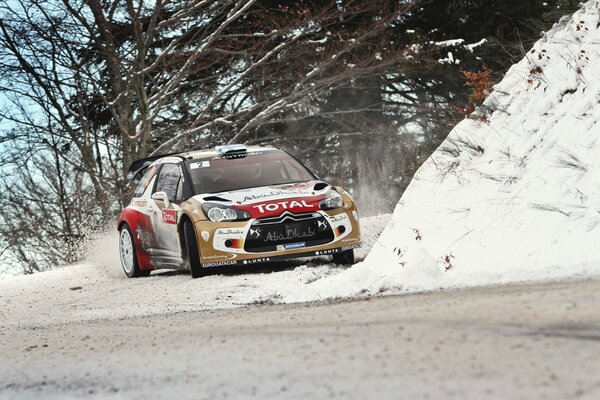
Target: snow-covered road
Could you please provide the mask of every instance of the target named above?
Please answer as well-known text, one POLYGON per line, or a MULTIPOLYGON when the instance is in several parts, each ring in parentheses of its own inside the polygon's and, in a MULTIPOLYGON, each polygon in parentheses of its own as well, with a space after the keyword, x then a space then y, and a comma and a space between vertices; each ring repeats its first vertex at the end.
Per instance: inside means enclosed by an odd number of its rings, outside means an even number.
MULTIPOLYGON (((103 299, 107 308, 103 318, 92 322, 59 322, 64 318, 57 314, 71 307, 76 311, 79 301, 44 306, 49 300, 44 292, 39 292, 40 312, 55 314, 42 316, 47 322, 41 324, 25 319, 21 327, 0 324, 0 399, 44 398, 161 399, 318 399, 327 398, 350 399, 600 399, 600 316, 598 312, 600 279, 589 279, 552 283, 472 289, 401 296, 390 296, 361 301, 288 305, 257 305, 231 309, 182 312, 123 318, 117 306, 111 315, 112 296, 119 298, 125 286, 117 287, 103 299)), ((14 320, 13 315, 4 315, 0 320, 14 320)), ((162 292, 167 301, 173 290, 162 292)))
MULTIPOLYGON (((193 280, 186 271, 157 271, 147 278, 127 279, 120 266, 116 231, 97 241, 88 262, 28 276, 14 277, 0 280, 0 321, 4 325, 19 326, 23 325, 30 326, 101 320, 108 318, 128 318, 147 315, 166 314, 181 311, 193 311, 237 307, 252 304, 268 304, 282 302, 284 298, 302 293, 309 284, 326 277, 330 277, 346 271, 347 267, 331 264, 329 258, 316 258, 309 261, 298 260, 275 264, 256 270, 236 271, 226 275, 216 275, 193 280)), ((365 257, 389 219, 389 214, 360 219, 364 246, 356 250, 357 260, 365 257)))

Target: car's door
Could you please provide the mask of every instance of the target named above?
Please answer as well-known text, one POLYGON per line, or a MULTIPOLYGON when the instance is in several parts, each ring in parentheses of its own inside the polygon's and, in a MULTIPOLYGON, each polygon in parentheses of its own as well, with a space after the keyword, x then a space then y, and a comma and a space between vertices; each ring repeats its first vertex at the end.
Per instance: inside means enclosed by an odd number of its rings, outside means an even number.
POLYGON ((183 185, 181 170, 179 164, 171 163, 166 163, 161 166, 153 191, 151 203, 152 213, 151 217, 153 228, 157 241, 157 256, 165 257, 164 262, 172 262, 177 263, 180 256, 180 251, 177 230, 177 219, 180 209, 179 205, 181 201, 182 183, 183 185))

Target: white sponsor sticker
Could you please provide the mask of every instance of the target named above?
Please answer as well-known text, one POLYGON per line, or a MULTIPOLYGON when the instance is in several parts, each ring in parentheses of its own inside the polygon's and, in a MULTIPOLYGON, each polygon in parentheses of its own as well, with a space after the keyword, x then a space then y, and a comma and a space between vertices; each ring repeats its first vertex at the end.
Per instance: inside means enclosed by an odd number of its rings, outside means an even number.
POLYGON ((286 250, 297 249, 306 247, 306 246, 305 242, 297 242, 299 243, 294 243, 279 245, 277 245, 277 251, 282 251, 286 250))
POLYGON ((205 263, 201 265, 204 267, 215 267, 222 266, 233 265, 237 263, 236 261, 220 261, 222 262, 205 263))
POLYGON ((205 168, 210 167, 210 161, 198 161, 200 162, 196 162, 190 163, 190 168, 192 169, 205 168))

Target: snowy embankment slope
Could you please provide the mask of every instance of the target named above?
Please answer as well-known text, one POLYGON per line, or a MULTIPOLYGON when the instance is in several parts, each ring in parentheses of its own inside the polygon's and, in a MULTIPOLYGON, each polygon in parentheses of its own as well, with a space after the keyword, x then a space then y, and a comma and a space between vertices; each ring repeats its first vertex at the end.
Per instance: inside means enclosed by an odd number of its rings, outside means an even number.
MULTIPOLYGON (((13 277, 0 280, 0 324, 4 326, 41 326, 74 322, 113 319, 123 319, 146 315, 165 314, 182 311, 193 311, 236 307, 253 304, 284 302, 291 293, 300 292, 313 282, 343 272, 347 267, 331 264, 329 258, 316 258, 309 261, 294 260, 287 263, 276 263, 259 270, 251 270, 246 273, 238 271, 228 275, 215 275, 193 280, 186 271, 156 271, 149 278, 127 279, 121 268, 118 252, 118 235, 114 231, 95 243, 94 252, 87 263, 26 276, 13 277)), ((361 219, 361 224, 364 247, 356 250, 357 259, 364 258, 389 220, 390 215, 381 215, 361 219)))
POLYGON ((395 210, 391 221, 365 261, 341 274, 317 282, 309 289, 295 295, 295 300, 354 295, 360 293, 376 293, 388 289, 417 290, 502 283, 535 279, 548 279, 600 273, 600 21, 597 1, 589 1, 572 17, 563 19, 536 44, 519 63, 513 66, 479 110, 456 126, 445 141, 419 170, 395 210))

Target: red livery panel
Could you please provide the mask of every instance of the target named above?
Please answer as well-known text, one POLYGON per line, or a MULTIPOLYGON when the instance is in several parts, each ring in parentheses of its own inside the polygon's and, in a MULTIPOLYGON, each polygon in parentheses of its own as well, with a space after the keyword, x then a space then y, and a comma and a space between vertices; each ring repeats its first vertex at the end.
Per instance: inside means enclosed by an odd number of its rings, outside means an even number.
POLYGON ((151 257, 145 250, 146 247, 151 240, 155 240, 151 221, 149 216, 139 211, 129 208, 125 208, 122 212, 118 224, 119 227, 124 221, 129 226, 132 232, 136 250, 139 266, 141 270, 152 270, 151 257))

